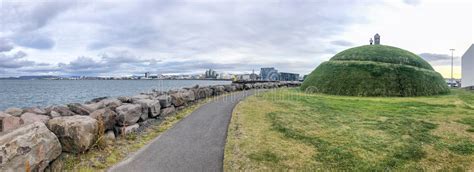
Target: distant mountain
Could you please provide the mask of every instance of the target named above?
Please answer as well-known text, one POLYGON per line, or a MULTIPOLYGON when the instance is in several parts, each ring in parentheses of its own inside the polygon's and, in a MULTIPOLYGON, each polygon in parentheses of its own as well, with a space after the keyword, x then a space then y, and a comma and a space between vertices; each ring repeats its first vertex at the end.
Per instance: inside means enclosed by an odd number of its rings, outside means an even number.
POLYGON ((44 75, 42 76, 28 76, 12 77, 0 78, 0 79, 7 80, 11 79, 18 80, 33 80, 42 79, 46 79, 61 78, 57 76, 48 75, 44 75))

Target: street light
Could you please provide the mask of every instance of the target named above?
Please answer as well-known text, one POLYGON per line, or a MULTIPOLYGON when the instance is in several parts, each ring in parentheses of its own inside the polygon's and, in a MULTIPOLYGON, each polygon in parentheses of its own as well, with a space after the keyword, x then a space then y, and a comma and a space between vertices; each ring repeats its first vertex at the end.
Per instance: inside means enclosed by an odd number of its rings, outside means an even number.
POLYGON ((450 49, 452 57, 451 62, 451 81, 450 85, 451 87, 454 85, 452 85, 454 81, 453 74, 453 58, 454 60, 453 52, 456 50, 454 49, 450 49))

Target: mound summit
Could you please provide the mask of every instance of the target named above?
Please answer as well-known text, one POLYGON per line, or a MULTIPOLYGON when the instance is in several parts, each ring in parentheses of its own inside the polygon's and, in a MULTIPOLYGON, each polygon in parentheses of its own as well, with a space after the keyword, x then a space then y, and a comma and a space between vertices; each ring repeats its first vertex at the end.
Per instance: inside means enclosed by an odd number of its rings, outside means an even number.
POLYGON ((345 50, 337 54, 328 61, 321 64, 306 78, 301 87, 305 91, 322 93, 336 95, 361 96, 398 96, 402 97, 415 96, 424 96, 448 93, 449 89, 442 76, 434 70, 431 65, 420 57, 408 51, 395 47, 383 45, 366 45, 345 50))

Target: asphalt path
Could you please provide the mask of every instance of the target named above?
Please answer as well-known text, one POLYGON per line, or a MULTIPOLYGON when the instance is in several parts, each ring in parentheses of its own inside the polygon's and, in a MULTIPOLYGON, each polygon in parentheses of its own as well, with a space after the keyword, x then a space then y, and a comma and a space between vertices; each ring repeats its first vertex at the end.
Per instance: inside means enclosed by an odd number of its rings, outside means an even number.
POLYGON ((223 171, 224 148, 226 143, 227 131, 233 110, 237 103, 246 97, 255 94, 259 90, 250 90, 238 92, 228 95, 219 97, 212 101, 203 105, 191 114, 176 124, 171 128, 156 138, 150 143, 128 158, 124 161, 112 167, 109 171, 120 172, 128 172, 132 171, 139 172, 147 172, 164 171, 168 172, 201 171, 211 172, 218 171, 223 171))

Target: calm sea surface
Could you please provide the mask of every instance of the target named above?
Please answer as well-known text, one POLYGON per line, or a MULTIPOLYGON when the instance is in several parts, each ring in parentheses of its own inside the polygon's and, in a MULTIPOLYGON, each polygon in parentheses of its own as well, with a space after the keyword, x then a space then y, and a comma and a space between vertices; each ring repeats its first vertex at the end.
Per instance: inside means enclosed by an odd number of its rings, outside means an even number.
POLYGON ((223 84, 229 84, 231 81, 217 81, 195 80, 0 80, 0 110, 3 110, 9 107, 28 107, 37 106, 44 107, 50 105, 57 104, 76 103, 74 102, 82 103, 94 98, 106 96, 114 97, 121 96, 129 96, 138 94, 141 92, 147 92, 153 89, 164 91, 185 87, 190 87, 197 84, 201 86, 223 84))

